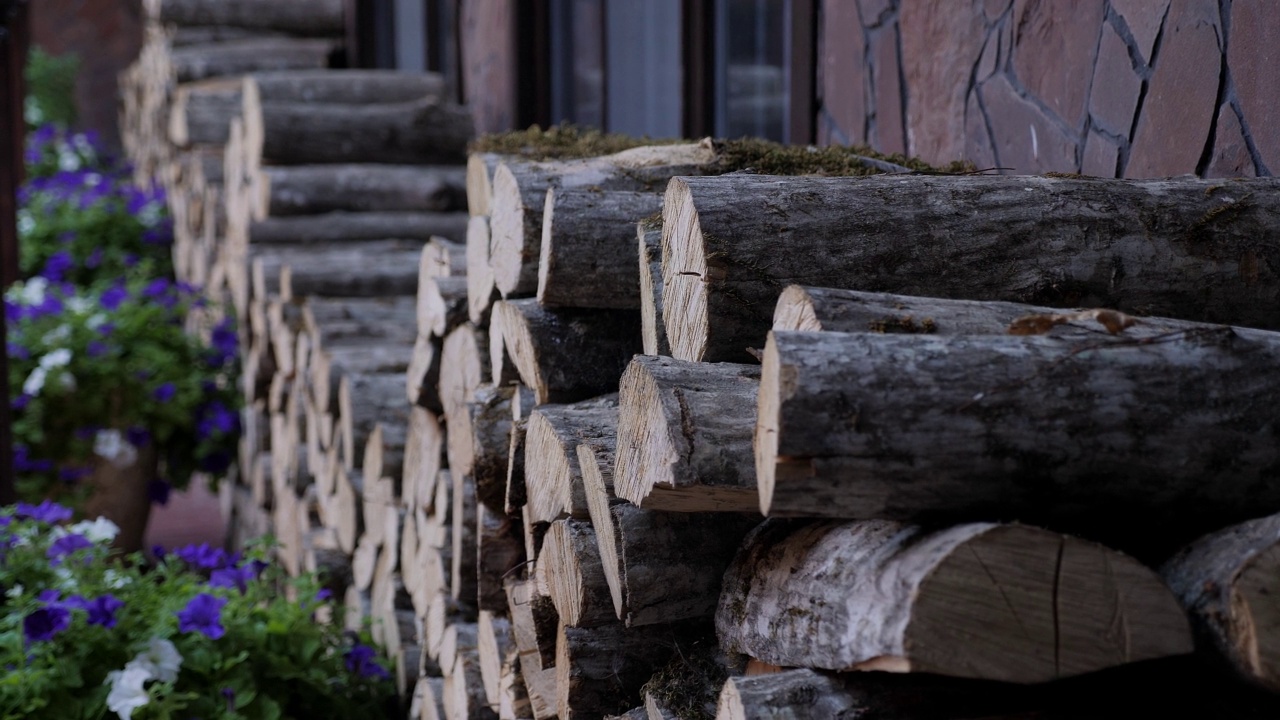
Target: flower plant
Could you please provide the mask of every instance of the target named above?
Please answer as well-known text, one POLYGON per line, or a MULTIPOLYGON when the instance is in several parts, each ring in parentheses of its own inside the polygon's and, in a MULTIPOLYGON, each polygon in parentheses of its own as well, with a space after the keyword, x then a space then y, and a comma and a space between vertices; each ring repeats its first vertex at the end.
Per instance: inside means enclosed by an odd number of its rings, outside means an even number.
POLYGON ((390 717, 397 702, 388 662, 369 645, 367 633, 350 633, 316 619, 320 613, 341 617, 313 575, 292 579, 263 560, 265 548, 253 548, 247 555, 229 554, 206 545, 155 551, 158 561, 148 566, 140 553, 122 560, 109 554, 116 527, 104 519, 65 525, 72 511, 49 501, 0 509, 0 666, 0 720, 24 718, 179 718, 268 720, 277 718, 390 717))
POLYGON ((209 344, 183 326, 189 310, 203 304, 196 289, 161 278, 132 277, 86 290, 58 280, 53 272, 14 285, 5 296, 15 449, 18 491, 23 499, 53 497, 74 503, 82 496, 80 481, 102 462, 131 466, 142 448, 154 443, 165 479, 177 487, 186 487, 193 472, 223 474, 234 456, 239 394, 235 386, 236 334, 229 320, 204 329, 209 344))
POLYGON ((93 134, 71 133, 58 126, 45 125, 30 135, 25 156, 29 179, 19 191, 18 227, 20 240, 20 266, 25 275, 56 270, 60 278, 86 285, 116 277, 143 261, 150 261, 152 272, 163 275, 171 273, 172 220, 167 215, 163 191, 135 187, 126 168, 113 162, 99 147, 93 134))

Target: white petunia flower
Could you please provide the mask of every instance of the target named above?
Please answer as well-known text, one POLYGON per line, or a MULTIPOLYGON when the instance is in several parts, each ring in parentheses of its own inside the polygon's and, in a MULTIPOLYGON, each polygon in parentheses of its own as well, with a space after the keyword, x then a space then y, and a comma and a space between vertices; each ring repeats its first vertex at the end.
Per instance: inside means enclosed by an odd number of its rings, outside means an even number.
POLYGON ((67 366, 72 358, 72 354, 70 350, 66 348, 60 348, 44 355, 39 362, 40 368, 50 369, 67 366))
POLYGON ((135 664, 139 667, 147 668, 153 677, 163 682, 172 682, 176 680, 183 658, 170 640, 159 638, 152 638, 149 643, 148 648, 127 665, 125 669, 135 664))
POLYGON ((131 580, 130 576, 109 568, 104 571, 103 579, 105 584, 112 589, 120 589, 129 584, 131 580))
MULTIPOLYGON (((33 306, 43 303, 48 285, 47 279, 41 276, 37 276, 20 283, 16 283, 6 294, 6 298, 25 306, 33 306)), ((24 217, 20 213, 19 224, 21 226, 24 218, 34 227, 34 221, 28 212, 24 217)))
POLYGON ((93 329, 95 330, 102 326, 107 320, 107 316, 103 313, 98 312, 86 319, 86 325, 89 329, 93 329))
POLYGON ((74 375, 69 372, 63 372, 58 378, 58 383, 60 388, 65 391, 74 391, 77 387, 77 383, 74 375))
POLYGON ((137 457, 137 448, 126 440, 121 432, 115 429, 100 430, 95 436, 93 452, 97 455, 110 462, 117 467, 125 467, 133 464, 137 457))
POLYGON ((47 376, 47 370, 43 367, 36 367, 25 380, 23 384, 23 393, 30 396, 35 396, 39 394, 43 387, 47 376))
POLYGON ((66 530, 71 534, 79 534, 94 543, 109 543, 119 534, 119 527, 112 521, 104 517, 99 517, 92 521, 85 520, 70 526, 66 530))
POLYGON ((80 169, 81 165, 81 158, 69 148, 65 146, 60 146, 58 150, 58 159, 59 169, 66 172, 71 172, 80 169))
POLYGON ((15 599, 21 596, 24 591, 23 585, 16 583, 6 591, 6 596, 12 599, 15 599))
POLYGON ((143 685, 154 677, 148 669, 131 662, 121 671, 109 672, 106 681, 112 686, 107 698, 107 706, 110 711, 117 713, 122 720, 130 720, 133 711, 148 704, 150 697, 143 685))
POLYGON ((55 346, 70 337, 71 329, 69 325, 63 324, 57 328, 47 333, 42 337, 41 341, 44 345, 55 346))
POLYGON ((66 300, 65 304, 67 308, 76 314, 81 315, 87 314, 91 310, 95 309, 96 305, 93 301, 88 298, 80 296, 76 296, 66 300))

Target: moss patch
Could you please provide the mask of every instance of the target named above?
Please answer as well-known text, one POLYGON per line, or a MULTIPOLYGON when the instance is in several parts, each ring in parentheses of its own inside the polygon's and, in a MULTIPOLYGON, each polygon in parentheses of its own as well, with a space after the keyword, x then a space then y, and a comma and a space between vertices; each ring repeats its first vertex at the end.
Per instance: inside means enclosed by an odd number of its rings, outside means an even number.
POLYGON ((544 129, 535 124, 526 130, 484 135, 473 141, 470 147, 471 152, 487 152, 518 156, 532 160, 574 159, 612 154, 636 147, 682 143, 687 141, 676 139, 657 139, 602 132, 598 130, 567 124, 561 124, 544 129))
POLYGON ((729 676, 727 660, 720 652, 714 639, 709 637, 692 643, 680 643, 678 650, 666 666, 658 670, 642 689, 642 695, 651 693, 671 712, 682 720, 712 720, 715 716, 719 693, 729 676))
POLYGON ((931 174, 961 174, 975 172, 975 167, 968 163, 954 162, 942 168, 935 167, 917 159, 895 154, 885 155, 864 147, 827 146, 823 147, 787 145, 760 139, 744 138, 735 140, 716 141, 714 145, 724 172, 751 169, 761 174, 772 175, 804 175, 851 176, 879 174, 884 172, 909 170, 913 172, 931 174))

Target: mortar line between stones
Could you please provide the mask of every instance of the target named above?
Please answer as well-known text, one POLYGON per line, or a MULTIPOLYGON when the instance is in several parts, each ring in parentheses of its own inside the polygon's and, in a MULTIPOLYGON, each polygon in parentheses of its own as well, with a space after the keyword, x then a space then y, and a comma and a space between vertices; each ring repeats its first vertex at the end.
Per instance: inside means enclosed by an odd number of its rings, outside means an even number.
POLYGON ((1220 63, 1218 85, 1214 107, 1204 147, 1196 165, 1195 174, 1203 178, 1211 161, 1212 161, 1218 127, 1218 118, 1222 110, 1223 105, 1227 102, 1230 83, 1230 76, 1228 62, 1228 47, 1229 39, 1228 10, 1225 0, 1219 0, 1219 26, 1217 30, 1220 50, 1220 63))

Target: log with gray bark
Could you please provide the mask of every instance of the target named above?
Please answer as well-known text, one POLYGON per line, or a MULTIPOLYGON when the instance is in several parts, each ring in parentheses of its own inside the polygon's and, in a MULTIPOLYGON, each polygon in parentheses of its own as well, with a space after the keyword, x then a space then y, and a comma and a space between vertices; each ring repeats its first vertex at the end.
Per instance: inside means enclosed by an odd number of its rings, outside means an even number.
POLYGON ((474 391, 473 400, 447 416, 448 427, 447 456, 451 470, 472 476, 479 501, 494 510, 501 512, 505 504, 510 429, 512 424, 511 402, 516 389, 510 386, 497 388, 483 384, 474 391))
POLYGON ((494 271, 496 287, 504 298, 532 295, 537 289, 540 248, 547 191, 554 187, 560 193, 626 190, 656 192, 673 176, 698 173, 715 161, 715 154, 708 144, 688 144, 638 147, 611 155, 563 161, 536 162, 511 159, 499 164, 493 174, 490 212, 493 236, 491 265, 494 271))
MULTIPOLYGON (((270 244, 292 244, 313 245, 326 243, 377 240, 390 238, 419 240, 418 249, 435 235, 452 240, 460 240, 465 236, 466 214, 449 212, 334 212, 323 214, 265 219, 251 224, 248 237, 251 246, 270 244)), ((416 272, 417 266, 415 262, 410 268, 416 272)))
POLYGON ((609 585, 604 574, 595 534, 589 521, 569 517, 551 523, 538 563, 548 568, 550 594, 562 622, 571 627, 579 628, 613 624, 617 622, 611 598, 609 585))
POLYGON ((343 451, 342 458, 344 466, 348 471, 362 466, 364 450, 369 435, 377 424, 381 422, 403 427, 408 425, 409 406, 403 396, 403 376, 397 373, 359 373, 349 372, 342 375, 338 387, 338 435, 341 439, 343 451))
POLYGON ((500 512, 496 512, 481 503, 477 508, 477 580, 478 608, 505 615, 508 609, 507 600, 503 583, 508 574, 524 563, 524 548, 519 524, 500 512))
POLYGON ((175 79, 180 83, 266 71, 303 70, 317 70, 328 66, 330 56, 337 46, 334 41, 325 39, 277 38, 253 38, 240 40, 174 48, 171 55, 175 79))
POLYGON ((258 201, 270 216, 321 214, 336 211, 359 212, 415 211, 447 212, 464 209, 464 171, 458 167, 440 166, 410 166, 363 164, 280 166, 263 168, 260 191, 264 197, 258 201))
POLYGON ((630 309, 641 308, 639 280, 635 252, 635 228, 638 220, 661 212, 663 199, 660 193, 652 191, 624 191, 558 190, 553 187, 547 191, 542 220, 540 251, 537 267, 537 300, 545 306, 630 309))
POLYGON ((645 355, 671 355, 663 321, 661 247, 661 222, 644 220, 637 223, 640 299, 643 347, 645 355))
POLYGON ((1200 641, 1229 662, 1242 677, 1273 692, 1280 691, 1280 536, 1280 515, 1271 515, 1226 528, 1201 538, 1182 550, 1165 564, 1161 573, 1190 615, 1200 641))
POLYGON ((618 425, 618 395, 613 394, 565 405, 543 405, 534 409, 529 418, 525 440, 524 470, 527 500, 524 511, 532 522, 550 522, 566 514, 580 518, 589 517, 587 498, 578 459, 577 445, 587 444, 612 453, 618 425))
POLYGON ((547 310, 532 299, 497 302, 493 311, 501 315, 505 348, 515 365, 523 384, 532 389, 538 404, 572 402, 616 390, 618 380, 631 357, 641 349, 638 314, 632 311, 579 309, 547 310))
POLYGON ((451 595, 460 607, 467 608, 470 614, 474 615, 477 598, 476 572, 477 554, 476 510, 477 504, 474 481, 470 476, 451 470, 451 477, 453 481, 451 518, 452 526, 450 589, 451 595))
POLYGON ((142 5, 147 19, 157 23, 181 26, 232 26, 257 30, 274 31, 296 35, 341 38, 344 32, 344 10, 342 0, 278 0, 265 4, 256 0, 146 0, 142 5))
POLYGON ((725 363, 693 363, 665 357, 639 356, 634 358, 621 378, 619 398, 618 455, 614 475, 616 495, 647 509, 690 512, 713 511, 755 512, 760 504, 752 460, 751 418, 756 410, 760 366, 725 363))
POLYGON ((916 672, 1023 683, 1045 682, 1135 662, 1188 653, 1192 648, 1190 628, 1178 602, 1154 572, 1121 554, 1085 540, 1020 525, 969 524, 936 531, 889 521, 809 522, 770 521, 753 531, 725 575, 716 621, 721 648, 779 666, 916 672))
POLYGON ((255 261, 261 259, 267 281, 266 288, 269 293, 279 292, 278 278, 284 266, 290 269, 292 294, 296 296, 373 297, 411 295, 417 287, 417 272, 409 265, 421 252, 422 240, 364 240, 356 244, 342 241, 310 245, 267 245, 254 247, 250 255, 255 261))
POLYGON ((1280 232, 1273 219, 1280 216, 1280 180, 1264 179, 1223 182, 1187 178, 1136 181, 1037 177, 944 176, 879 176, 860 178, 788 178, 743 175, 720 178, 675 178, 668 187, 664 208, 663 252, 664 320, 674 355, 683 359, 746 361, 749 349, 762 346, 776 298, 789 283, 928 296, 1025 302, 1057 306, 1105 306, 1128 312, 1263 327, 1280 327, 1280 314, 1274 301, 1280 284, 1279 260, 1265 240, 1280 232))
POLYGON ((561 624, 557 635, 555 664, 558 714, 562 720, 600 716, 624 711, 639 699, 640 689, 656 669, 664 665, 675 651, 678 633, 668 626, 657 626, 634 629, 617 624, 588 628, 575 628, 561 624))
POLYGON ((1138 554, 1167 552, 1206 531, 1280 508, 1280 489, 1267 482, 1280 460, 1272 409, 1280 400, 1280 383, 1271 370, 1280 360, 1280 345, 1270 332, 1202 327, 1147 337, 1097 335, 1089 342, 1051 336, 955 336, 772 332, 765 351, 755 436, 756 469, 762 509, 766 514, 907 519, 1017 519, 1090 536, 1138 554))
POLYGON ((176 146, 183 147, 205 145, 224 146, 229 138, 231 119, 242 111, 242 91, 244 82, 242 77, 222 77, 182 84, 175 89, 169 115, 168 140, 176 146))

